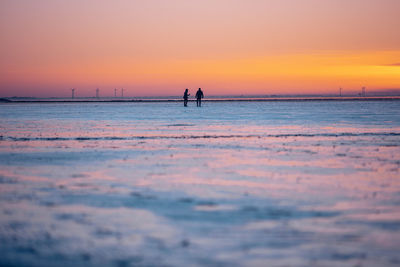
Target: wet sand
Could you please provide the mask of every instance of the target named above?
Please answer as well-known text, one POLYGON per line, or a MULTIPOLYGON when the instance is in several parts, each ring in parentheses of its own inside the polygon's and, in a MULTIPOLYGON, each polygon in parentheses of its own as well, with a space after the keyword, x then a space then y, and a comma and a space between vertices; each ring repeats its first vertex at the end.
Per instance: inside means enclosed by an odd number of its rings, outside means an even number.
POLYGON ((144 103, 138 106, 130 103, 14 103, 0 105, 0 265, 21 266, 324 266, 399 266, 398 249, 400 242, 400 160, 400 101, 351 101, 335 102, 310 102, 232 102, 205 103, 202 108, 190 106, 186 109, 175 103, 144 103))

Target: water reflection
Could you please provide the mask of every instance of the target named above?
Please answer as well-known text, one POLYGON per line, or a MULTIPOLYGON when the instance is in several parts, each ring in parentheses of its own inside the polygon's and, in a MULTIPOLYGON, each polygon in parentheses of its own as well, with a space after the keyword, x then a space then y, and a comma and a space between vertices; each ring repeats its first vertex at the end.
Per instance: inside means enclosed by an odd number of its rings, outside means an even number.
POLYGON ((170 121, 166 119, 149 120, 132 118, 114 121, 106 118, 91 117, 83 120, 33 120, 25 127, 25 120, 2 120, 0 144, 0 249, 3 255, 0 264, 31 265, 39 260, 48 266, 73 262, 79 265, 139 266, 164 264, 175 266, 197 265, 262 266, 396 266, 400 261, 397 250, 400 244, 400 182, 399 178, 400 128, 396 125, 381 125, 369 124, 354 126, 335 123, 305 126, 293 120, 285 125, 269 125, 259 118, 246 124, 228 117, 224 119, 187 121, 181 118, 170 121))

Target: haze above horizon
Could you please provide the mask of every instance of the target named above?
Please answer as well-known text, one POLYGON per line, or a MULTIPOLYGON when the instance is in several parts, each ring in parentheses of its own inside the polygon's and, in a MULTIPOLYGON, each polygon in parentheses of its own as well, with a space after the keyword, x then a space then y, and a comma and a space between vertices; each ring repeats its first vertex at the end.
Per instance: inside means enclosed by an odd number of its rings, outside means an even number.
POLYGON ((22 96, 43 97, 67 97, 71 95, 70 88, 79 88, 80 95, 91 96, 96 88, 100 88, 105 96, 114 96, 113 88, 126 88, 129 96, 162 96, 183 94, 183 88, 205 88, 206 95, 218 95, 325 94, 337 92, 339 87, 355 91, 365 86, 370 90, 375 91, 400 88, 400 19, 398 15, 400 0, 325 0, 240 1, 236 0, 205 1, 162 0, 138 1, 118 0, 111 2, 105 0, 69 1, 40 0, 36 1, 21 0, 17 1, 3 0, 0 4, 0 97, 22 96))

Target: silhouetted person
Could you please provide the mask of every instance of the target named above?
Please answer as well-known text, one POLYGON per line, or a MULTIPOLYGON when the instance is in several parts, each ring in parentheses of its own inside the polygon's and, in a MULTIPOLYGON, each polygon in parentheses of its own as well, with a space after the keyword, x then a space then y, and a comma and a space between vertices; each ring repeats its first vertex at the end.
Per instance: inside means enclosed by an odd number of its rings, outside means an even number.
POLYGON ((200 107, 201 105, 201 100, 204 96, 203 92, 200 87, 196 93, 196 98, 197 106, 200 107))
POLYGON ((186 89, 183 96, 184 101, 184 105, 186 108, 188 101, 188 97, 191 95, 188 93, 188 89, 186 89))

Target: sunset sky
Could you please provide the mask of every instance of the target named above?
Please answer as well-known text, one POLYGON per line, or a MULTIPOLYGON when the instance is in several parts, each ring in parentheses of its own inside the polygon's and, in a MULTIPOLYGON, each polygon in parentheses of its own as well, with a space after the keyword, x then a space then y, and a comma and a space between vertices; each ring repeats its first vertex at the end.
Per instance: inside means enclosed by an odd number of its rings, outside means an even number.
POLYGON ((94 96, 96 87, 100 88, 101 96, 112 96, 115 88, 125 88, 127 96, 159 96, 183 94, 184 88, 204 88, 206 95, 336 93, 341 86, 345 91, 358 90, 364 85, 370 90, 400 89, 400 0, 163 0, 91 0, 0 0, 0 97, 23 96, 50 97, 67 97, 71 95, 70 88, 77 88, 77 96, 94 96))

